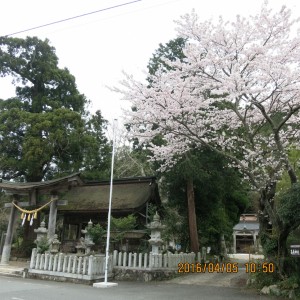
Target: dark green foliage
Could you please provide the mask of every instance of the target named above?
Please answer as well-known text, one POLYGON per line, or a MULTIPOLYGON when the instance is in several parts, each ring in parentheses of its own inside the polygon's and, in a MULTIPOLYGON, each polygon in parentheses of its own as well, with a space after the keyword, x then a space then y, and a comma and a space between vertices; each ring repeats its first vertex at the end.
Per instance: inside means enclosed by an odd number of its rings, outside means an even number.
POLYGON ((0 42, 0 76, 12 76, 17 97, 5 100, 0 100, 0 173, 1 177, 7 180, 12 179, 22 181, 38 181, 76 172, 80 170, 86 171, 87 177, 99 179, 102 175, 100 170, 106 170, 109 159, 110 146, 104 135, 106 123, 99 112, 92 116, 86 112, 87 101, 84 95, 79 93, 74 78, 66 68, 62 69, 58 67, 58 58, 55 53, 55 49, 50 45, 48 40, 42 41, 35 37, 29 37, 25 39, 1 37, 0 42))
MULTIPOLYGON (((185 181, 187 175, 193 176, 194 181, 196 212, 201 246, 211 246, 213 251, 217 253, 219 249, 220 234, 224 234, 227 241, 231 239, 233 226, 238 223, 240 215, 248 205, 247 191, 247 187, 242 181, 238 171, 228 168, 226 160, 222 157, 207 149, 201 151, 195 151, 189 154, 188 158, 181 161, 168 173, 164 175, 165 177, 164 191, 168 196, 170 206, 177 206, 181 216, 187 216, 185 181)), ((183 221, 181 231, 185 229, 185 233, 179 235, 187 236, 187 225, 183 221)))
POLYGON ((126 217, 118 218, 111 217, 111 228, 112 236, 111 234, 112 240, 116 243, 120 243, 121 247, 122 245, 123 239, 127 231, 133 230, 136 226, 137 217, 132 214, 131 214, 126 217))
POLYGON ((155 52, 150 60, 148 64, 148 70, 150 75, 153 75, 157 71, 159 66, 160 67, 164 69, 162 70, 168 71, 172 69, 165 61, 164 59, 166 58, 171 61, 176 61, 177 59, 181 61, 183 61, 185 57, 183 50, 186 40, 180 37, 170 41, 164 45, 159 43, 159 47, 155 52))
POLYGON ((28 258, 30 257, 32 253, 32 249, 36 247, 36 244, 34 243, 30 240, 26 240, 24 239, 21 244, 19 249, 18 250, 18 256, 21 257, 28 258))
POLYGON ((263 246, 263 250, 266 256, 270 256, 274 257, 277 255, 278 251, 278 240, 277 236, 272 236, 272 235, 265 232, 261 232, 260 235, 260 239, 261 243, 263 246))
POLYGON ((106 232, 106 231, 100 224, 96 224, 96 225, 87 228, 87 231, 90 236, 95 244, 98 245, 103 241, 104 235, 106 232))
POLYGON ((46 252, 50 249, 50 242, 48 238, 46 237, 48 236, 44 236, 42 237, 38 240, 35 241, 36 246, 37 244, 37 249, 38 253, 41 253, 42 254, 46 252))
POLYGON ((112 146, 109 142, 105 134, 107 127, 107 122, 102 116, 99 110, 86 122, 86 133, 84 137, 84 140, 86 147, 82 147, 84 152, 84 159, 82 165, 84 166, 83 171, 84 177, 88 180, 105 180, 110 177, 110 172, 111 156, 112 146))
MULTIPOLYGON (((174 240, 180 242, 186 237, 187 226, 186 222, 186 218, 182 214, 179 207, 174 205, 174 203, 164 203, 159 209, 157 206, 150 203, 148 206, 148 217, 149 223, 153 221, 154 216, 158 213, 161 222, 164 226, 162 233, 162 239, 166 242, 172 241, 174 240)), ((150 229, 147 229, 149 236, 151 232, 150 229)), ((165 187, 163 192, 166 192, 166 187, 165 187)))
POLYGON ((261 289, 265 286, 277 285, 281 291, 281 295, 288 297, 292 289, 298 297, 300 294, 300 284, 299 259, 292 258, 288 260, 287 265, 293 268, 290 274, 293 274, 286 277, 281 278, 277 270, 273 273, 267 273, 257 272, 251 274, 252 280, 252 286, 257 289, 261 289))
POLYGON ((272 273, 267 273, 257 272, 250 275, 252 276, 254 280, 254 284, 256 288, 261 289, 265 286, 269 286, 278 283, 279 279, 279 277, 277 273, 276 272, 272 273))
POLYGON ((2 233, 6 232, 8 223, 8 218, 7 209, 4 208, 4 203, 6 202, 10 202, 11 200, 3 193, 5 192, 0 192, 0 238, 1 240, 2 233))
POLYGON ((292 187, 281 196, 280 199, 278 206, 278 210, 277 211, 280 217, 280 218, 284 224, 294 229, 295 229, 300 226, 300 183, 296 183, 292 185, 292 187))
POLYGON ((63 107, 80 113, 84 113, 84 107, 86 100, 84 96, 78 92, 75 82, 75 78, 69 72, 66 68, 62 69, 58 68, 58 58, 55 53, 55 48, 49 45, 49 40, 40 40, 36 37, 27 37, 26 39, 1 37, 0 41, 0 75, 5 76, 9 75, 13 76, 15 83, 22 83, 16 86, 16 91, 18 98, 21 102, 24 110, 34 113, 39 113, 42 111, 51 111, 55 109, 63 107))
POLYGON ((114 230, 117 231, 123 232, 134 229, 136 225, 136 223, 137 217, 132 214, 129 215, 125 217, 119 218, 117 218, 111 217, 111 230, 114 231, 114 230))
POLYGON ((300 225, 298 228, 294 230, 289 234, 288 241, 287 240, 288 244, 288 245, 292 245, 299 244, 300 238, 300 225))
POLYGON ((186 237, 186 235, 187 225, 184 216, 179 212, 179 208, 177 207, 171 206, 166 204, 164 207, 164 214, 162 222, 165 227, 162 232, 162 236, 163 240, 168 241, 173 241, 173 240, 182 242, 186 237))
POLYGON ((300 282, 300 276, 293 276, 291 277, 284 279, 286 280, 281 281, 279 285, 281 289, 286 290, 290 290, 299 288, 300 282))

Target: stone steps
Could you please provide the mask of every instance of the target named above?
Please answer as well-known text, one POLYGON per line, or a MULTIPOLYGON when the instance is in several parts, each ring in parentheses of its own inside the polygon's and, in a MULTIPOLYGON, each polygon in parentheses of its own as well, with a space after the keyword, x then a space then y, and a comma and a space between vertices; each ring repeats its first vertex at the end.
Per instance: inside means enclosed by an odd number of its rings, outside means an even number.
POLYGON ((18 277, 25 277, 26 271, 25 272, 24 268, 15 268, 7 266, 0 266, 0 276, 18 277))
POLYGON ((28 259, 20 260, 22 259, 18 260, 13 260, 9 261, 9 264, 5 265, 1 265, 0 263, 0 276, 20 277, 26 277, 27 271, 29 267, 29 264, 28 259))

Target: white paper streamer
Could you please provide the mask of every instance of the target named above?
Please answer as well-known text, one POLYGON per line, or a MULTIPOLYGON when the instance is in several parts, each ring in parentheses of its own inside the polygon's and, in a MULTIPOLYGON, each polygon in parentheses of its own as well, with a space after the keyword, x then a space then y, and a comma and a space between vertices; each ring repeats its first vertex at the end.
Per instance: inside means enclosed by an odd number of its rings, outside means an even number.
POLYGON ((25 222, 26 218, 27 215, 25 214, 23 218, 22 225, 23 226, 25 222))
POLYGON ((32 215, 30 222, 30 226, 32 226, 33 222, 34 215, 32 215))

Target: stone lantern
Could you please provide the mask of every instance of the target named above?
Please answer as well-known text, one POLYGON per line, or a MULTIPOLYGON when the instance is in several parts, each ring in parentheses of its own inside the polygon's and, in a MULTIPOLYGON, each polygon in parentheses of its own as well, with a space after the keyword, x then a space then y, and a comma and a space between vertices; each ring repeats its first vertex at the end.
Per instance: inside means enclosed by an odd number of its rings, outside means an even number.
POLYGON ((40 223, 40 227, 36 229, 34 229, 34 232, 38 234, 37 235, 36 242, 37 242, 47 237, 48 230, 47 229, 45 226, 45 222, 43 221, 40 223))
POLYGON ((45 222, 43 221, 42 221, 39 228, 35 229, 34 230, 35 233, 37 233, 37 237, 35 241, 34 242, 37 246, 37 250, 38 252, 48 250, 50 244, 47 236, 48 230, 45 226, 45 222))
POLYGON ((59 248, 61 243, 58 239, 58 238, 57 234, 54 234, 53 238, 50 245, 50 252, 53 254, 57 254, 59 252, 59 248))
POLYGON ((161 238, 161 232, 165 227, 165 225, 162 225, 160 221, 160 217, 157 212, 156 213, 153 218, 153 221, 149 224, 147 226, 151 231, 150 237, 151 237, 149 241, 148 241, 152 247, 152 254, 159 254, 159 247, 163 244, 163 240, 161 238))
POLYGON ((84 255, 86 248, 84 241, 84 239, 82 236, 79 240, 79 241, 75 247, 77 251, 77 255, 84 255))
POLYGON ((88 226, 83 230, 80 231, 85 235, 84 240, 85 250, 85 254, 89 254, 91 250, 91 248, 94 244, 94 242, 93 242, 91 237, 88 233, 88 229, 92 228, 93 224, 91 220, 88 222, 88 226))

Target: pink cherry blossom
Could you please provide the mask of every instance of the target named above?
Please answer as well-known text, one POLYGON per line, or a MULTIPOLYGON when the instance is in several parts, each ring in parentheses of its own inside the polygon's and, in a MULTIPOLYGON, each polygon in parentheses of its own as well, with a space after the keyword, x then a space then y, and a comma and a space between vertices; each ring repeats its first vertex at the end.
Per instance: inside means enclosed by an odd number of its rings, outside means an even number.
POLYGON ((162 170, 168 169, 187 151, 205 146, 222 153, 231 159, 233 165, 239 168, 256 188, 263 188, 270 182, 277 182, 285 169, 294 173, 288 157, 290 146, 299 147, 300 101, 300 35, 294 31, 299 21, 292 19, 290 10, 284 6, 278 13, 273 11, 265 4, 257 15, 246 19, 238 15, 234 22, 226 22, 221 18, 215 23, 211 20, 200 22, 195 12, 185 15, 176 23, 178 36, 188 38, 184 51, 186 58, 183 62, 165 60, 173 69, 167 72, 159 70, 151 78, 151 84, 138 81, 126 74, 122 86, 113 90, 123 94, 123 99, 130 100, 135 109, 127 112, 126 117, 131 127, 130 135, 139 139, 140 144, 148 143, 153 153, 152 159, 162 161, 162 170), (154 145, 151 140, 158 135, 163 139, 163 145, 154 145))

